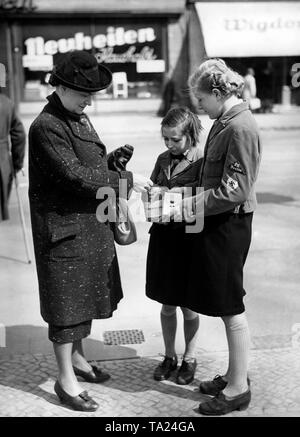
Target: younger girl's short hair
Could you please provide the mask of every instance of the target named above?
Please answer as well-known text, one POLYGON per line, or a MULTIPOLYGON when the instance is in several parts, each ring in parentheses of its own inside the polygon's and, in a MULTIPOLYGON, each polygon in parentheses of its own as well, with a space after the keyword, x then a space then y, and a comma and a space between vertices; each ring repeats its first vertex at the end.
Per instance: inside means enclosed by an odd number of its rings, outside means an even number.
POLYGON ((227 96, 234 95, 241 96, 244 85, 244 80, 242 76, 228 67, 224 60, 216 58, 212 58, 202 63, 189 79, 189 86, 193 94, 197 97, 197 93, 200 91, 211 94, 213 89, 219 89, 223 96, 227 96))
POLYGON ((175 127, 180 126, 183 135, 185 135, 189 137, 191 141, 191 146, 195 147, 199 141, 200 135, 201 130, 203 129, 200 121, 197 115, 192 112, 189 108, 183 106, 179 106, 170 109, 165 116, 161 122, 161 129, 164 127, 175 127))

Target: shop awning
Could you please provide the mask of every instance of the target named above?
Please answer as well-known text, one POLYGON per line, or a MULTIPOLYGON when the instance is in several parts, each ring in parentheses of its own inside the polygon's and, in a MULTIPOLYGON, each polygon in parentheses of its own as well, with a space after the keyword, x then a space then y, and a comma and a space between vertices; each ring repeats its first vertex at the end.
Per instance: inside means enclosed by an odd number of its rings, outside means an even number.
POLYGON ((284 56, 300 56, 300 1, 288 2, 251 2, 243 3, 239 2, 213 3, 204 2, 194 4, 201 24, 205 44, 206 52, 209 57, 261 57, 284 56))
POLYGON ((35 9, 35 13, 79 13, 88 14, 86 13, 117 14, 129 13, 136 14, 154 14, 169 15, 183 13, 185 6, 185 0, 121 0, 70 0, 66 1, 58 0, 35 0, 34 3, 35 9))

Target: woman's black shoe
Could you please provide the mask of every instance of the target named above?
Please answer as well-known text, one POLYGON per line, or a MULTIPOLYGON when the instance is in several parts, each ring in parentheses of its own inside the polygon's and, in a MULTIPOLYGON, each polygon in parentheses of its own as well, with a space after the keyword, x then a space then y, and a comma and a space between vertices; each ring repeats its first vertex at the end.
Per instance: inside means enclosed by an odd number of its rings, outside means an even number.
POLYGON ((172 371, 176 370, 178 362, 177 360, 177 356, 173 357, 173 358, 165 356, 163 362, 158 365, 155 370, 153 376, 155 380, 160 381, 168 379, 170 376, 172 371))
POLYGON ((181 366, 178 371, 176 382, 180 385, 184 385, 188 384, 193 381, 195 372, 196 371, 197 363, 196 358, 194 361, 190 362, 183 360, 181 366))
POLYGON ((92 366, 92 370, 88 372, 82 370, 73 366, 73 368, 75 375, 82 377, 85 381, 93 383, 101 383, 106 381, 111 378, 109 374, 102 371, 98 368, 96 366, 92 366))
POLYGON ((239 395, 232 397, 227 397, 221 392, 215 397, 212 399, 199 405, 199 412, 204 415, 209 415, 214 416, 227 414, 233 411, 237 410, 241 411, 247 409, 251 400, 251 392, 249 388, 247 391, 239 395))
POLYGON ((90 412, 98 410, 99 405, 88 395, 87 391, 84 391, 77 396, 71 396, 64 391, 57 380, 54 386, 54 390, 56 393, 62 404, 72 407, 75 411, 83 411, 90 412))
MULTIPOLYGON (((204 381, 200 383, 199 390, 202 394, 208 394, 206 395, 216 396, 223 390, 224 390, 227 385, 227 381, 224 380, 221 375, 216 375, 214 379, 209 381, 204 381)), ((250 380, 248 376, 247 378, 247 382, 249 387, 250 387, 250 380)))

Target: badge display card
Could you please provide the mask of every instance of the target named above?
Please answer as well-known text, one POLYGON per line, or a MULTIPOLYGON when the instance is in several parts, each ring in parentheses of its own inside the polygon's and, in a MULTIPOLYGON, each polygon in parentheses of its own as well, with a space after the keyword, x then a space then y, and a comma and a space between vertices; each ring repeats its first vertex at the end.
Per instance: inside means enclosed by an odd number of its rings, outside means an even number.
POLYGON ((182 195, 181 193, 171 192, 166 192, 164 195, 163 199, 162 214, 164 216, 169 216, 174 208, 178 209, 180 204, 182 200, 182 195))

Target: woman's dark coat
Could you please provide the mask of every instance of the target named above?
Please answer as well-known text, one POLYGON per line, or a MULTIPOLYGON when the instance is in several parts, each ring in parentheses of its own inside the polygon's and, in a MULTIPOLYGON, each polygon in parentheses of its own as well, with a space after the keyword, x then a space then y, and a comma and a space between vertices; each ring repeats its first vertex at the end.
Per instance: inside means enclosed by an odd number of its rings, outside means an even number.
POLYGON ((13 171, 17 172, 22 168, 24 157, 26 137, 23 125, 17 116, 12 101, 4 95, 0 94, 0 221, 9 219, 8 208, 8 201, 12 183, 13 175, 13 171))
POLYGON ((127 179, 129 190, 132 186, 132 174, 128 172, 117 172, 108 170, 106 150, 86 115, 77 116, 65 110, 55 92, 48 98, 49 102, 31 126, 29 136, 29 191, 32 227, 40 294, 41 312, 43 319, 51 324, 66 326, 97 318, 106 318, 111 316, 122 296, 122 291, 117 257, 114 244, 113 234, 109 223, 100 223, 96 217, 96 210, 101 200, 96 200, 97 189, 101 187, 111 187, 117 191, 120 177, 127 179))

